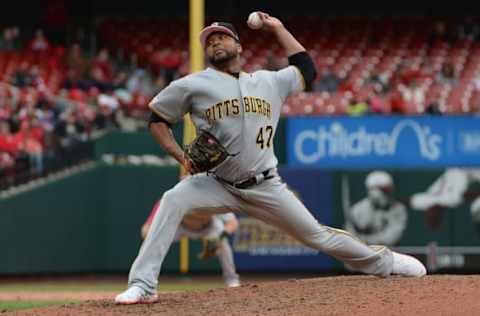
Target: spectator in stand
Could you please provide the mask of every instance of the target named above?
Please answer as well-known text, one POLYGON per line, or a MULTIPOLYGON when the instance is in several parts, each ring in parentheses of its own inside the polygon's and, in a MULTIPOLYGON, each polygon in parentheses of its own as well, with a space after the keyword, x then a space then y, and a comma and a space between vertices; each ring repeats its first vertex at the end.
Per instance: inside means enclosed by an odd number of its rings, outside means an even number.
POLYGON ((14 50, 18 50, 22 49, 23 46, 22 41, 20 37, 20 31, 19 27, 15 26, 11 28, 11 30, 13 45, 14 50))
POLYGON ((17 70, 14 74, 12 79, 10 80, 12 84, 19 88, 27 87, 27 86, 31 87, 35 87, 39 91, 45 91, 47 87, 45 82, 40 73, 40 69, 38 65, 34 65, 30 66, 27 61, 23 61, 17 70))
POLYGON ((83 80, 79 73, 76 69, 71 68, 66 71, 64 80, 63 81, 61 85, 61 88, 70 90, 73 89, 77 89, 86 90, 90 88, 89 82, 85 80, 83 80))
MULTIPOLYGON (((388 97, 385 95, 384 90, 384 86, 383 88, 381 84, 378 83, 373 85, 373 91, 370 92, 367 98, 367 102, 369 105, 369 109, 372 114, 389 114, 390 112, 390 106, 386 100, 388 97)), ((390 90, 390 87, 387 89, 390 90)))
POLYGON ((105 91, 111 89, 112 89, 112 85, 110 81, 109 81, 100 67, 94 66, 90 69, 90 71, 88 81, 85 82, 85 86, 88 89, 92 87, 95 87, 101 91, 105 91))
POLYGON ((0 152, 4 152, 9 154, 14 157, 16 155, 19 148, 18 144, 14 136, 11 132, 10 124, 6 121, 0 121, 0 152))
POLYGON ((8 120, 12 115, 13 109, 13 107, 11 103, 11 100, 8 95, 8 92, 0 88, 0 121, 4 120, 8 120))
POLYGON ((103 48, 98 53, 94 60, 93 60, 91 68, 101 72, 101 76, 103 81, 108 82, 112 82, 113 78, 113 67, 111 62, 110 59, 109 51, 107 49, 103 48))
POLYGON ((125 89, 128 78, 128 75, 126 71, 120 71, 115 74, 113 79, 112 84, 113 89, 125 89))
POLYGON ((398 85, 398 90, 396 94, 392 103, 392 112, 399 113, 407 114, 414 113, 420 113, 424 112, 425 92, 418 84, 417 79, 413 79, 408 85, 402 84, 398 85))
POLYGON ((8 183, 3 184, 3 179, 6 177, 11 177, 13 174, 13 169, 15 162, 13 158, 9 153, 0 151, 0 178, 2 178, 2 181, 0 181, 0 188, 1 188, 6 185, 8 185, 8 183))
POLYGON ((340 78, 339 78, 333 73, 329 67, 324 67, 321 72, 320 79, 314 83, 314 88, 313 86, 314 91, 323 92, 325 91, 330 93, 335 92, 338 88, 341 82, 340 78))
POLYGON ((61 114, 60 119, 57 123, 55 127, 54 133, 58 138, 61 149, 66 149, 84 141, 87 140, 86 127, 82 122, 77 120, 77 114, 72 110, 67 110, 61 114))
POLYGON ((45 81, 41 75, 39 66, 37 65, 32 65, 29 70, 28 74, 30 79, 31 84, 29 84, 37 89, 35 90, 41 91, 45 91, 47 88, 45 81))
POLYGON ((367 101, 367 102, 370 106, 370 111, 375 114, 388 114, 389 112, 385 101, 382 97, 377 94, 373 94, 367 101))
POLYGON ((43 30, 40 29, 36 30, 35 35, 31 42, 30 43, 29 47, 32 51, 40 53, 47 53, 50 48, 50 44, 48 40, 46 38, 44 34, 43 30))
POLYGON ((368 114, 370 112, 369 105, 366 101, 357 101, 356 99, 352 99, 348 106, 346 110, 346 113, 351 116, 360 116, 368 114))
POLYGON ((429 41, 430 45, 432 45, 437 42, 451 42, 455 40, 456 38, 455 34, 452 34, 451 30, 448 29, 446 24, 444 21, 440 20, 434 23, 432 32, 430 36, 429 41))
POLYGON ((38 118, 41 113, 41 111, 40 110, 36 108, 36 100, 34 95, 30 93, 23 95, 21 106, 18 112, 18 119, 22 122, 24 122, 29 121, 33 119, 38 118))
POLYGON ((37 104, 37 107, 40 109, 41 113, 39 116, 39 123, 43 130, 47 132, 52 132, 54 128, 55 125, 56 113, 52 102, 46 98, 42 98, 37 104))
POLYGON ((119 105, 118 101, 112 95, 101 94, 98 98, 98 103, 99 107, 94 123, 94 129, 109 129, 118 128, 119 126, 118 122, 116 121, 116 117, 115 113, 117 110, 119 105))
POLYGON ((63 64, 67 69, 67 71, 72 72, 78 78, 82 78, 86 75, 89 64, 82 51, 81 47, 78 43, 74 43, 70 48, 66 56, 65 56, 63 64))
POLYGON ((480 27, 473 17, 469 16, 468 16, 462 21, 464 22, 459 23, 457 29, 457 34, 459 38, 463 39, 467 39, 471 40, 476 41, 479 39, 480 31, 480 27))
POLYGON ((440 104, 439 104, 438 100, 436 100, 427 105, 425 112, 426 114, 435 115, 441 115, 443 114, 441 110, 440 104))
POLYGON ((385 72, 381 72, 375 71, 370 77, 368 81, 369 82, 375 85, 379 85, 380 87, 379 91, 383 94, 388 92, 390 89, 388 74, 385 72))
POLYGON ((437 83, 447 84, 452 87, 456 85, 457 81, 457 80, 454 68, 452 64, 450 63, 444 63, 441 69, 436 78, 437 83))
MULTIPOLYGON (((126 83, 126 87, 129 92, 133 94, 140 94, 150 96, 160 91, 161 90, 155 90, 155 87, 153 85, 152 80, 149 74, 146 70, 140 68, 135 70, 128 79, 126 83)), ((159 77, 164 78, 160 74, 159 77)))
POLYGON ((154 73, 162 73, 165 78, 166 84, 169 84, 172 80, 176 79, 179 67, 182 65, 182 56, 180 51, 167 48, 163 50, 154 52, 150 59, 153 69, 154 73))
POLYGON ((29 74, 29 66, 28 62, 24 61, 19 65, 19 66, 15 73, 14 73, 12 78, 11 81, 12 84, 20 88, 27 86, 31 86, 32 85, 32 81, 29 74))
POLYGON ((0 39, 0 50, 5 51, 11 51, 15 50, 14 35, 14 31, 13 33, 12 28, 5 28, 3 32, 3 36, 0 39))
POLYGON ((98 88, 91 86, 87 91, 86 98, 85 102, 93 106, 97 106, 97 100, 100 93, 100 91, 98 88))
POLYGON ((19 149, 23 152, 28 156, 32 172, 40 176, 43 172, 43 148, 40 142, 36 139, 31 126, 28 122, 24 122, 21 126, 21 130, 15 135, 16 141, 20 144, 19 149))

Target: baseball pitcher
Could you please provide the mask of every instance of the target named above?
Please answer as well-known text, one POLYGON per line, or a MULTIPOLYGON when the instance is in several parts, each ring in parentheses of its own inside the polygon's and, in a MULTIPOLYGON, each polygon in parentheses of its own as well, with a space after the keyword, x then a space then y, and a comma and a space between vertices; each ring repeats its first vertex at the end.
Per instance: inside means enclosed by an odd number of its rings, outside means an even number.
POLYGON ((251 73, 242 72, 240 58, 242 47, 239 36, 232 24, 217 22, 203 29, 200 35, 200 40, 211 66, 203 71, 191 74, 173 82, 152 99, 149 106, 153 113, 149 125, 151 133, 158 143, 193 175, 183 180, 164 194, 160 208, 153 221, 151 229, 130 270, 128 289, 115 298, 117 304, 153 303, 158 301, 157 282, 162 262, 184 215, 191 211, 221 213, 239 211, 278 227, 306 245, 335 257, 353 270, 384 277, 394 274, 418 277, 425 275, 425 267, 415 258, 393 252, 385 246, 369 246, 345 231, 324 226, 317 221, 298 198, 289 190, 277 172, 277 161, 273 148, 273 141, 281 111, 281 107, 288 95, 307 89, 311 86, 316 76, 316 71, 312 60, 304 48, 284 26, 280 20, 265 13, 259 12, 262 23, 261 31, 270 32, 283 48, 289 60, 289 66, 279 71, 258 71, 251 73), (180 120, 189 112, 199 136, 184 151, 173 138, 170 126, 180 120))

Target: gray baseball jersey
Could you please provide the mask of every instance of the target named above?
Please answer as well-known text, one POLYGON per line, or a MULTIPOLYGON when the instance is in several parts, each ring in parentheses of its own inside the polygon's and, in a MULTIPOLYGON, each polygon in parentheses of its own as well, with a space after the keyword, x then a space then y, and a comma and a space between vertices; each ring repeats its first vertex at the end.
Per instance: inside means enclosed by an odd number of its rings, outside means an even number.
POLYGON ((150 108, 160 116, 172 124, 179 121, 186 113, 190 113, 197 130, 206 129, 216 136, 229 152, 240 154, 229 158, 214 171, 217 175, 229 181, 235 181, 249 177, 253 173, 257 173, 277 166, 277 161, 273 149, 273 139, 281 111, 281 106, 287 96, 293 92, 302 90, 304 86, 303 78, 296 67, 290 66, 277 72, 269 71, 259 71, 250 74, 241 72, 238 79, 225 73, 209 68, 203 71, 189 75, 173 82, 156 96, 150 104, 150 108))
MULTIPOLYGON (((235 211, 241 212, 280 228, 308 246, 331 255, 343 262, 352 270, 384 276, 390 275, 393 268, 393 256, 391 251, 383 246, 368 246, 347 232, 321 225, 289 189, 275 171, 274 176, 242 190, 205 173, 187 177, 163 195, 161 206, 154 218, 150 230, 130 271, 129 286, 139 286, 149 293, 156 292, 158 275, 164 258, 184 215, 190 212, 200 212, 221 213, 235 211)), ((291 92, 300 91, 304 86, 303 78, 296 66, 290 66, 277 72, 259 71, 249 74, 241 72, 238 79, 225 73, 209 68, 173 82, 156 96, 149 105, 152 110, 169 122, 174 123, 180 120, 185 113, 189 113, 197 129, 209 129, 230 152, 239 154, 224 161, 215 171, 217 176, 231 182, 243 180, 254 175, 261 179, 260 173, 277 166, 277 161, 273 149, 273 139, 284 100, 291 92)))

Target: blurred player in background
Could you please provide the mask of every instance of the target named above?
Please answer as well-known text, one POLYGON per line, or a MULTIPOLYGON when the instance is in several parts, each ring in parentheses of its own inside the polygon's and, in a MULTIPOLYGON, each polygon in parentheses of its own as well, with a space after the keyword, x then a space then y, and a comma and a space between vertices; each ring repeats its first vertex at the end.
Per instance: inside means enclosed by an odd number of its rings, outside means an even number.
POLYGON ((480 224, 480 198, 478 192, 471 192, 467 191, 472 184, 480 182, 480 169, 449 168, 438 178, 434 181, 426 191, 417 193, 412 196, 410 203, 412 208, 420 211, 424 211, 427 217, 427 221, 431 229, 436 231, 440 226, 444 209, 450 209, 458 207, 468 199, 473 199, 470 210, 474 224, 480 224))
MULTIPOLYGON (((212 215, 207 212, 193 212, 185 215, 176 233, 174 241, 178 241, 183 237, 194 239, 203 239, 203 250, 199 255, 199 259, 208 259, 216 255, 218 258, 221 266, 226 287, 236 287, 240 286, 240 280, 236 271, 232 249, 228 237, 232 235, 238 228, 238 221, 236 217, 233 213, 217 214, 212 215)), ((155 205, 146 221, 141 228, 141 235, 144 240, 148 233, 154 217, 160 208, 161 199, 155 205)))
POLYGON ((394 183, 392 177, 387 172, 381 171, 373 171, 367 175, 365 182, 367 197, 361 200, 350 207, 348 184, 343 179, 342 188, 342 196, 345 219, 345 229, 353 233, 361 239, 370 244, 377 244, 394 245, 400 240, 407 225, 407 210, 405 206, 394 198, 394 183))

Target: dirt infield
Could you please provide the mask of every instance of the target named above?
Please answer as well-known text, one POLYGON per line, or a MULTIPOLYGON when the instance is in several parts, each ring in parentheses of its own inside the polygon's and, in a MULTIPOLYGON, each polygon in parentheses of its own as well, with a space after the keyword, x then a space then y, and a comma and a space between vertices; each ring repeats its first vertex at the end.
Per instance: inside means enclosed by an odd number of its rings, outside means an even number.
POLYGON ((47 307, 0 314, 1 315, 106 315, 199 315, 412 315, 480 315, 480 276, 455 276, 447 275, 445 276, 430 276, 418 279, 396 277, 385 279, 367 276, 352 276, 320 278, 246 284, 239 288, 161 294, 161 302, 151 305, 117 306, 110 300, 92 300, 81 303, 47 307))

